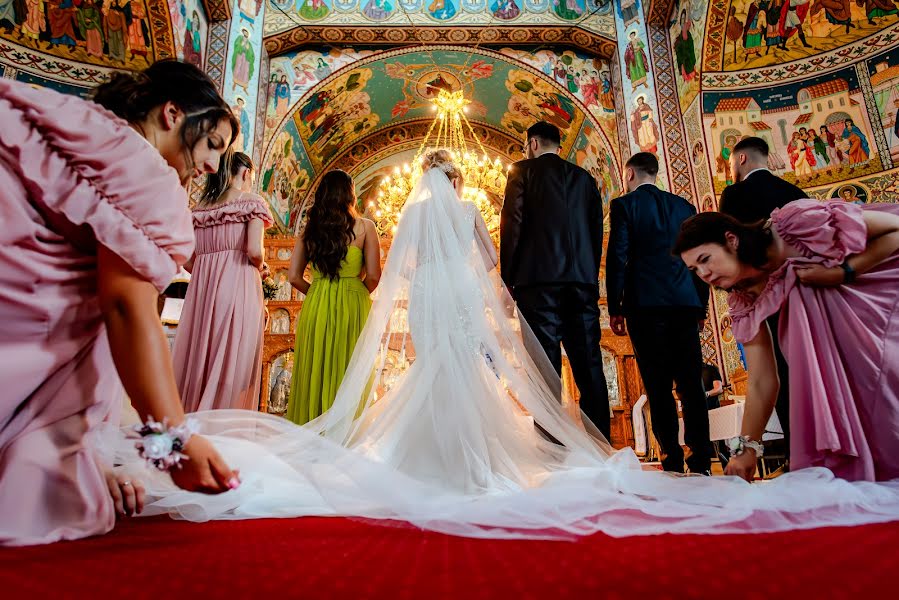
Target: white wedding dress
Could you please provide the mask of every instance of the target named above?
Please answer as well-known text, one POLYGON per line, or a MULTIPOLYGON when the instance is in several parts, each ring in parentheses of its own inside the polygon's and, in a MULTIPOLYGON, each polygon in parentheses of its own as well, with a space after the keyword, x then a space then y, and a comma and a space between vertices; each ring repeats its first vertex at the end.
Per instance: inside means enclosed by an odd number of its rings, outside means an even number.
POLYGON ((147 468, 120 431, 109 431, 98 444, 120 468, 141 472, 149 494, 145 515, 165 513, 191 520, 328 515, 403 521, 427 529, 465 536, 500 538, 556 538, 602 532, 617 536, 671 532, 710 533, 755 532, 899 520, 899 483, 851 483, 834 478, 826 469, 809 469, 754 486, 731 477, 685 477, 644 470, 630 449, 615 451, 564 393, 559 380, 542 351, 525 351, 538 347, 525 323, 514 317, 514 305, 495 272, 487 270, 474 225, 477 210, 460 202, 443 171, 431 169, 424 174, 405 206, 368 319, 332 408, 318 419, 302 427, 273 416, 248 411, 208 411, 194 415, 233 468, 241 469, 242 486, 216 497, 177 489, 166 475, 147 468))

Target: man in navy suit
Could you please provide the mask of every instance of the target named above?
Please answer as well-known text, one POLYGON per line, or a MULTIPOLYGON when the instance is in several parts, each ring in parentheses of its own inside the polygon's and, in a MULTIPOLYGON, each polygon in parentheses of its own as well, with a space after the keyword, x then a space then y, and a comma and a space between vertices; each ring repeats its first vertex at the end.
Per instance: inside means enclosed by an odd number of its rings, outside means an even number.
POLYGON ((713 449, 709 437, 708 412, 702 378, 703 363, 699 334, 704 322, 709 295, 708 287, 691 274, 682 260, 671 252, 683 221, 696 214, 696 209, 685 199, 659 189, 655 184, 659 168, 658 160, 653 154, 642 152, 632 156, 626 163, 624 180, 629 193, 612 201, 610 208, 611 231, 606 260, 607 294, 611 328, 616 335, 630 335, 649 403, 653 433, 660 447, 665 471, 684 472, 684 454, 679 442, 679 427, 676 403, 671 392, 675 382, 681 402, 684 421, 685 442, 691 451, 685 462, 691 473, 709 474, 713 449))

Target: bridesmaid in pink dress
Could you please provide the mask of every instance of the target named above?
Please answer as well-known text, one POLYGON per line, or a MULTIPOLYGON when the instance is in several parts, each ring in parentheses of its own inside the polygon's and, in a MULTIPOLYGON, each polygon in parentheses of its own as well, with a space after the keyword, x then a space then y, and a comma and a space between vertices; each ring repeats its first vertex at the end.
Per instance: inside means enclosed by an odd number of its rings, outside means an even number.
POLYGON ((259 401, 264 318, 264 309, 260 274, 267 269, 263 256, 263 233, 273 222, 264 199, 247 191, 252 188, 254 171, 251 159, 244 153, 234 152, 230 161, 224 161, 218 173, 210 175, 202 199, 192 215, 196 241, 195 254, 186 267, 192 274, 172 352, 176 378, 185 412, 214 409, 256 409, 259 401))
MULTIPOLYGON (((232 114, 207 76, 194 67, 167 60, 135 75, 118 74, 96 90, 93 102, 0 78, 0 285, 0 385, 0 545, 36 544, 106 533, 115 525, 115 508, 128 513, 140 510, 140 493, 130 481, 111 477, 85 439, 106 418, 116 423, 123 396, 120 378, 140 415, 177 425, 184 420, 166 341, 156 309, 158 295, 193 250, 193 236, 183 183, 199 173, 214 171, 237 130, 232 114)), ((239 482, 205 437, 194 435, 183 450, 190 458, 171 476, 185 489, 221 492, 239 482)))
MULTIPOLYGON (((702 213, 684 223, 675 251, 705 282, 730 291, 729 302, 735 337, 745 345, 749 380, 742 434, 758 442, 776 401, 778 383, 770 333, 764 319, 780 310, 779 339, 790 368, 791 426, 791 470, 820 465, 847 480, 883 481, 899 478, 899 341, 899 205, 865 205, 799 199, 774 212, 767 225, 746 226, 721 213, 702 213)), ((750 480, 755 472, 756 452, 749 448, 729 462, 727 472, 750 480)))

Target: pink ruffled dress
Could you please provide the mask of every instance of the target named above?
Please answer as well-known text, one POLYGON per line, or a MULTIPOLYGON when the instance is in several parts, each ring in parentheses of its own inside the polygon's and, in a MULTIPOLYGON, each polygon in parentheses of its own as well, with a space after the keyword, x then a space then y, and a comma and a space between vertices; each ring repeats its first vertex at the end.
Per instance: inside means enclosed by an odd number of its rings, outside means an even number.
POLYGON ((790 368, 791 468, 824 466, 845 480, 889 480, 899 477, 899 294, 899 252, 848 285, 822 288, 800 284, 795 268, 812 263, 838 267, 849 256, 863 252, 868 242, 862 211, 877 210, 899 214, 899 205, 860 205, 800 199, 772 213, 772 226, 786 243, 799 251, 803 257, 790 259, 770 276, 766 287, 758 296, 737 292, 730 294, 729 301, 735 337, 744 343, 754 338, 767 317, 780 310, 779 341, 790 368))
POLYGON ((177 175, 150 144, 122 120, 92 102, 0 78, 0 330, 0 544, 35 544, 105 533, 113 527, 116 518, 100 463, 83 440, 105 418, 114 418, 122 403, 122 389, 111 355, 97 293, 97 249, 100 244, 113 251, 161 292, 193 250, 193 237, 186 195, 177 175))
POLYGON ((273 222, 265 200, 253 194, 242 194, 238 199, 225 204, 193 211, 193 221, 196 238, 196 250, 191 279, 176 334, 173 351, 175 375, 186 412, 214 409, 256 409, 259 401, 264 320, 264 311, 260 272, 248 260, 248 225, 252 219, 261 219, 268 228, 273 222))

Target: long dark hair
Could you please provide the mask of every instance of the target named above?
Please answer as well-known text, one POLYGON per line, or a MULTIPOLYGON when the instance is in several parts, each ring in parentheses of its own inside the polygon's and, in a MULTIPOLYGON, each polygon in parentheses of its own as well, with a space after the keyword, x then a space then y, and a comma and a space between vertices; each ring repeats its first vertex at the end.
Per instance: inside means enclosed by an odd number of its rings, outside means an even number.
POLYGON ((703 212, 684 221, 672 252, 676 256, 704 244, 712 243, 727 247, 726 233, 730 232, 735 235, 739 242, 736 251, 739 262, 761 269, 768 263, 768 250, 773 242, 773 236, 763 221, 752 224, 743 224, 730 216, 719 212, 703 212))
POLYGON ((230 108, 220 95, 211 79, 201 70, 193 65, 175 60, 160 60, 143 71, 134 73, 115 72, 110 81, 95 88, 90 96, 92 100, 130 123, 137 123, 145 119, 154 108, 170 101, 178 106, 187 116, 181 130, 181 138, 189 165, 193 168, 192 149, 201 139, 213 131, 222 119, 229 119, 232 129, 231 145, 239 132, 239 123, 230 108))
POLYGON ((330 171, 323 176, 315 193, 314 202, 308 213, 308 219, 303 235, 306 252, 310 263, 322 274, 332 280, 338 279, 340 266, 348 250, 348 246, 355 238, 354 227, 357 216, 355 208, 356 200, 352 178, 344 171, 335 169, 330 171))
POLYGON ((202 196, 198 204, 207 206, 216 204, 231 184, 234 178, 242 167, 252 171, 254 167, 252 160, 248 155, 242 152, 229 150, 222 158, 217 172, 208 175, 202 196))

